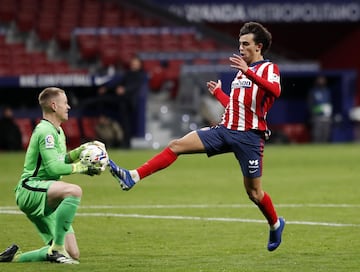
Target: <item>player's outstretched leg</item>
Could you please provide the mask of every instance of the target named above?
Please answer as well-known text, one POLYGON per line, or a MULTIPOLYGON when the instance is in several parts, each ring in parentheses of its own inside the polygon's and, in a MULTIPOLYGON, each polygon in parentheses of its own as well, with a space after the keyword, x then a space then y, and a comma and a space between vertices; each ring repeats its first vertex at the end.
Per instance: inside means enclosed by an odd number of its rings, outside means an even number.
POLYGON ((13 261, 14 257, 18 251, 19 247, 17 245, 13 244, 3 251, 0 255, 0 262, 9 262, 13 261))
POLYGON ((282 237, 282 233, 285 226, 285 222, 284 218, 280 217, 279 218, 280 226, 275 230, 270 230, 268 246, 268 250, 270 251, 274 251, 281 243, 282 237))
POLYGON ((65 264, 79 264, 79 261, 72 258, 69 255, 64 248, 62 250, 58 250, 54 248, 54 244, 48 249, 47 260, 54 263, 65 264))
POLYGON ((57 251, 52 251, 52 253, 47 255, 47 260, 54 263, 67 264, 79 264, 79 261, 73 259, 69 256, 66 256, 66 254, 63 254, 57 251))
POLYGON ((110 171, 113 176, 117 179, 120 185, 123 190, 130 190, 135 184, 135 182, 131 176, 129 170, 122 168, 117 165, 110 159, 109 162, 110 171))

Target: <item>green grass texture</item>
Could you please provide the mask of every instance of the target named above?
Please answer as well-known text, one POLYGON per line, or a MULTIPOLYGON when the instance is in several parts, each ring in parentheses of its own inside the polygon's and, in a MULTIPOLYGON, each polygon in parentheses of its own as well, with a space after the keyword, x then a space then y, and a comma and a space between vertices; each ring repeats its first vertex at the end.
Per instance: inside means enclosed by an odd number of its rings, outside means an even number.
MULTIPOLYGON (((263 188, 271 196, 278 213, 287 220, 281 246, 274 252, 267 252, 268 226, 260 211, 248 198, 244 189, 240 168, 233 154, 226 154, 208 158, 205 154, 183 155, 171 166, 142 180, 131 191, 123 192, 117 182, 107 170, 99 176, 93 177, 78 174, 62 177, 63 181, 79 184, 83 190, 83 198, 73 225, 81 252, 80 265, 63 265, 46 263, 0 263, 0 271, 62 271, 95 272, 100 271, 165 272, 208 272, 235 271, 262 272, 266 271, 337 272, 360 271, 360 144, 354 143, 326 145, 266 145, 264 155, 263 188)), ((23 168, 24 152, 4 153, 0 154, 0 251, 13 243, 18 244, 23 252, 44 246, 31 223, 17 208, 14 199, 14 189, 23 168)), ((113 150, 108 151, 111 158, 124 168, 134 169, 156 154, 155 150, 113 150)))

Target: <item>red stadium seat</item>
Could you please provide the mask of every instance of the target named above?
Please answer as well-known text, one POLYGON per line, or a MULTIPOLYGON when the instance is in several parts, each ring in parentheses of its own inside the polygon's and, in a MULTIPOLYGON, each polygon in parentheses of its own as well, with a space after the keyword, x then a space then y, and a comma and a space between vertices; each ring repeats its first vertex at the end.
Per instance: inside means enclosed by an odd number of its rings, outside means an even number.
POLYGON ((81 143, 81 133, 79 124, 78 119, 74 117, 70 117, 67 121, 63 122, 61 126, 63 129, 67 139, 67 145, 68 149, 72 149, 78 147, 81 143))
POLYGON ((291 143, 305 143, 310 141, 310 136, 309 131, 305 124, 299 123, 295 123, 291 124, 288 124, 278 125, 270 127, 271 130, 275 132, 276 131, 282 132, 287 138, 291 143))
POLYGON ((120 27, 121 13, 119 9, 114 8, 112 9, 105 9, 102 16, 101 25, 103 27, 120 27))
POLYGON ((157 34, 144 34, 139 36, 139 49, 143 52, 155 52, 160 50, 160 46, 159 37, 157 34))
POLYGON ((109 35, 101 35, 99 38, 99 53, 101 61, 104 67, 105 66, 116 65, 119 61, 120 56, 119 55, 119 47, 117 39, 117 37, 109 35))
POLYGON ((56 61, 51 63, 53 71, 56 74, 66 74, 71 72, 71 70, 69 66, 69 63, 65 61, 56 61))
POLYGON ((33 129, 34 128, 32 120, 29 118, 15 118, 15 121, 19 128, 21 132, 22 138, 22 145, 25 150, 28 147, 33 129))
POLYGON ((180 59, 175 59, 173 60, 169 60, 168 63, 168 67, 165 69, 166 73, 166 78, 169 80, 175 80, 177 81, 179 77, 181 66, 183 65, 184 61, 180 59))
POLYGON ((97 138, 97 134, 95 129, 96 125, 98 122, 98 118, 96 117, 83 117, 80 119, 81 123, 82 132, 83 140, 86 141, 91 141, 96 139, 97 138))
POLYGON ((204 65, 209 64, 212 62, 208 59, 202 58, 195 58, 194 60, 193 58, 192 64, 199 65, 204 65))
POLYGON ((217 49, 216 42, 214 40, 210 39, 203 39, 198 42, 199 48, 199 50, 206 51, 215 51, 217 49))
POLYGON ((199 48, 198 41, 195 36, 194 33, 184 33, 179 35, 180 46, 182 51, 197 51, 201 50, 199 48))
POLYGON ((25 9, 17 13, 17 18, 16 23, 17 21, 17 26, 20 31, 27 32, 33 29, 35 25, 36 21, 36 11, 32 9, 25 9))
POLYGON ((17 3, 17 1, 11 0, 1 0, 0 5, 0 21, 5 22, 10 22, 15 19, 16 15, 17 3))
POLYGON ((90 60, 96 58, 98 55, 99 50, 99 46, 98 37, 95 35, 78 35, 77 39, 78 45, 82 58, 86 60, 90 60))
POLYGON ((38 19, 37 24, 37 28, 36 26, 37 33, 39 38, 44 41, 48 41, 52 39, 54 35, 56 27, 57 21, 56 22, 56 17, 52 16, 42 16, 38 19))
POLYGON ((180 50, 178 35, 170 34, 171 33, 167 33, 165 34, 161 34, 160 37, 161 50, 163 51, 172 52, 176 52, 180 50))

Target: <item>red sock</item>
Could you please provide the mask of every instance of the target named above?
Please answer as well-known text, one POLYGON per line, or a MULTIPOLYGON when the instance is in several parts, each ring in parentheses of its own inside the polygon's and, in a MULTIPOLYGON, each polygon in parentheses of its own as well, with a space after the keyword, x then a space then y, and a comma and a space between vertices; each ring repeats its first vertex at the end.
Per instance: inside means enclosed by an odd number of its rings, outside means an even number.
POLYGON ((277 221, 278 220, 278 216, 277 215, 271 199, 269 195, 265 192, 264 191, 264 196, 258 205, 263 214, 266 218, 270 226, 274 225, 277 221))
POLYGON ((173 163, 177 158, 177 154, 174 153, 171 149, 167 147, 161 152, 156 155, 141 166, 140 167, 136 169, 139 174, 140 178, 141 179, 154 173, 162 169, 167 167, 173 163))

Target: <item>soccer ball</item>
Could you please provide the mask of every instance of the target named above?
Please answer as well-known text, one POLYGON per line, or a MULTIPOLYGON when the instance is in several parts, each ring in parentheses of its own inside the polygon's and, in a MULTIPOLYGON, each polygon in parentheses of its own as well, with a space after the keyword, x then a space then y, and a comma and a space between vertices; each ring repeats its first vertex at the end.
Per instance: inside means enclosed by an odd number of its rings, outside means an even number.
POLYGON ((86 147, 80 154, 80 160, 83 164, 88 166, 92 165, 101 167, 101 171, 105 171, 107 164, 108 166, 109 158, 107 152, 105 148, 95 144, 90 144, 86 146, 86 147))

